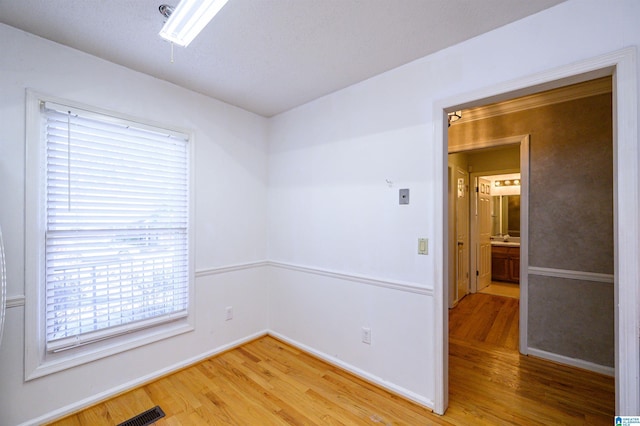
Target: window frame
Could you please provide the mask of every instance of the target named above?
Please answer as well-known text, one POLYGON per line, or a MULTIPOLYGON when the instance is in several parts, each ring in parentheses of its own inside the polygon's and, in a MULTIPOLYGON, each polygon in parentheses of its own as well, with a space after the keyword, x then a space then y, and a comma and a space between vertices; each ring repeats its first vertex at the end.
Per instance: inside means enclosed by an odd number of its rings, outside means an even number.
POLYGON ((25 380, 30 380, 188 332, 195 330, 194 285, 195 281, 194 206, 194 135, 191 131, 119 113, 40 93, 27 88, 26 95, 25 217, 25 380), (187 193, 188 223, 187 227, 188 295, 187 316, 170 322, 166 322, 131 332, 57 352, 47 351, 45 329, 45 298, 46 294, 45 261, 45 244, 46 216, 44 212, 46 205, 46 142, 43 132, 44 115, 41 111, 41 104, 48 102, 82 110, 102 116, 109 120, 124 120, 152 128, 185 135, 187 139, 187 193))

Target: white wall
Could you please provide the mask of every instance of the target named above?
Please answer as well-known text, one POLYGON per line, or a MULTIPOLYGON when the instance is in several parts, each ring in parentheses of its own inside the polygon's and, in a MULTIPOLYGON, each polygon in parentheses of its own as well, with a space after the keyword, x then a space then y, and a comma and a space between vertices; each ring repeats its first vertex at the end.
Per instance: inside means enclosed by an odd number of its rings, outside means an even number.
POLYGON ((263 262, 266 257, 267 145, 267 119, 201 95, 8 27, 0 24, 0 71, 0 183, 0 220, 6 247, 9 298, 16 307, 9 308, 0 354, 0 424, 11 426, 69 406, 165 370, 265 330, 267 326, 267 288, 263 278, 265 267, 219 269, 231 265, 263 262), (32 88, 40 92, 145 119, 193 130, 195 137, 195 229, 196 249, 195 262, 197 275, 195 293, 196 331, 75 368, 24 383, 23 363, 24 309, 22 296, 28 283, 24 283, 25 88, 32 88), (224 306, 234 306, 234 321, 225 322, 224 306))
POLYGON ((441 159, 435 147, 443 142, 435 138, 432 120, 434 104, 565 65, 640 44, 640 2, 632 0, 572 0, 551 9, 421 59, 272 118, 270 135, 269 184, 269 257, 285 267, 272 276, 271 328, 304 344, 329 359, 339 359, 393 384, 400 392, 433 406, 439 372, 434 362, 434 294, 442 291, 442 237, 447 235, 434 227, 443 213, 434 208, 443 180, 437 170, 441 159), (360 342, 359 329, 370 324, 374 340, 369 347, 360 342), (411 188, 411 205, 399 206, 397 200, 399 188, 411 188), (430 256, 417 255, 417 238, 430 238, 430 256), (396 280, 427 291, 423 294, 408 294, 405 289, 393 290, 396 280), (374 279, 389 285, 384 291, 370 284, 374 279), (371 280, 356 281, 352 275, 365 275, 371 280), (387 187, 386 178, 394 182, 393 188, 387 187))

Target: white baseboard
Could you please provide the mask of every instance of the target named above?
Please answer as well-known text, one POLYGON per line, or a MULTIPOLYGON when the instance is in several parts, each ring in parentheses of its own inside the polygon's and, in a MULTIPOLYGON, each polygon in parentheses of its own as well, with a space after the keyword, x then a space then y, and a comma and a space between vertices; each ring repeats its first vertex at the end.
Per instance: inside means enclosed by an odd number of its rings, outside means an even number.
POLYGON ((613 377, 615 376, 615 369, 612 367, 605 366, 579 359, 572 358, 538 349, 529 347, 528 350, 528 355, 556 362, 562 364, 568 365, 590 371, 613 377))
POLYGON ((434 405, 433 401, 404 388, 380 378, 343 361, 319 351, 271 330, 263 330, 188 359, 128 382, 48 413, 39 417, 20 424, 19 426, 34 426, 53 421, 94 405, 109 398, 135 388, 216 355, 235 348, 266 335, 270 335, 297 348, 359 377, 380 387, 429 409, 433 410, 434 405))
POLYGON ((268 334, 318 358, 326 362, 342 369, 358 377, 374 384, 388 391, 407 399, 431 410, 435 409, 433 401, 402 387, 390 382, 384 380, 363 370, 332 356, 289 338, 269 329, 268 334))
POLYGON ((109 398, 140 386, 194 364, 216 355, 243 345, 244 344, 268 334, 266 329, 243 338, 218 347, 212 350, 190 358, 162 369, 115 387, 43 415, 39 417, 20 424, 19 426, 34 426, 53 421, 96 404, 109 398))

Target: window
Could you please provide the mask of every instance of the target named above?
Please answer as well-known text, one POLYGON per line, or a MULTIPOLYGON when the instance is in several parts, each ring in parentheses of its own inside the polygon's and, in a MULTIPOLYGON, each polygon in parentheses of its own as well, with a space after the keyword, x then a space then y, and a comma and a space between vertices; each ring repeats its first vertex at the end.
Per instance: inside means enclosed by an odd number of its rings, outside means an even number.
POLYGON ((106 355, 98 352, 106 347, 113 349, 113 342, 127 343, 125 349, 137 338, 145 343, 151 335, 171 329, 184 331, 190 312, 191 275, 189 219, 190 145, 186 134, 157 127, 57 101, 39 99, 36 124, 39 134, 36 160, 30 161, 32 169, 38 164, 40 188, 26 188, 35 193, 32 211, 37 230, 33 232, 33 247, 41 260, 36 267, 38 323, 38 346, 44 360, 66 363, 71 356, 92 354, 88 359, 106 355))

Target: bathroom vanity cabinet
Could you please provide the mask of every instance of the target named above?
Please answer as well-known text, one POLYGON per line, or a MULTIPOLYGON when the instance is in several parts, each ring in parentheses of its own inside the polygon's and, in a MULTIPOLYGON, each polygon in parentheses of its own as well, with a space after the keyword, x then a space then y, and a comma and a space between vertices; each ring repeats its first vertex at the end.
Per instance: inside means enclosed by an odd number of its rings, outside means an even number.
POLYGON ((520 262, 520 246, 510 246, 492 245, 492 263, 491 276, 492 280, 519 283, 520 274, 520 270, 519 266, 520 262))

